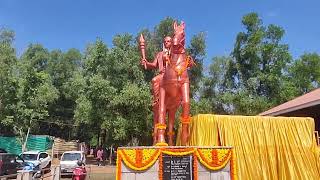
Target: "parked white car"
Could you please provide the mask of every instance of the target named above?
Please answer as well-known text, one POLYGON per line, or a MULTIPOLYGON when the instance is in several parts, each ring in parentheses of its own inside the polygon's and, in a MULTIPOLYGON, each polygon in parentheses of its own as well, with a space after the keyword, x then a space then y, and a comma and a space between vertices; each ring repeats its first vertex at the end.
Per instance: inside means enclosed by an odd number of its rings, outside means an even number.
POLYGON ((84 152, 80 151, 67 151, 63 153, 61 157, 60 162, 61 173, 72 173, 73 169, 77 167, 78 167, 77 161, 78 163, 79 159, 81 161, 85 164, 86 164, 86 158, 84 152))
POLYGON ((21 154, 20 155, 24 161, 33 163, 35 166, 39 165, 39 168, 42 169, 47 168, 51 168, 51 162, 52 160, 48 153, 39 151, 28 151, 21 154))

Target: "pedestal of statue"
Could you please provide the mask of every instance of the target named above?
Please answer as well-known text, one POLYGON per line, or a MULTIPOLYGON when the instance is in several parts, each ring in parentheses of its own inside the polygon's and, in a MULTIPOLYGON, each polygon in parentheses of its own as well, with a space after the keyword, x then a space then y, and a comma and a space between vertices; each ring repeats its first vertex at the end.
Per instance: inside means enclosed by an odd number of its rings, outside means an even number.
POLYGON ((162 147, 152 146, 142 146, 138 147, 119 147, 117 153, 117 166, 116 179, 120 180, 192 180, 233 179, 235 170, 235 163, 233 149, 232 147, 205 147, 171 146, 162 147))

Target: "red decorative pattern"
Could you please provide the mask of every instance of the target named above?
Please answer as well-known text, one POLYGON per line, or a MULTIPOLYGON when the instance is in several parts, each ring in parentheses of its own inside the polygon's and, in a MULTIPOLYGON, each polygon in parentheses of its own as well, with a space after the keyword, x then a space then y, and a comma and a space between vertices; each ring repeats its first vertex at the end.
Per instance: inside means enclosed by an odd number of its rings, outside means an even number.
POLYGON ((198 180, 198 160, 196 154, 197 153, 193 153, 193 174, 194 180, 198 180))
POLYGON ((163 169, 162 165, 163 161, 162 156, 162 151, 159 156, 159 160, 158 158, 159 162, 159 171, 158 176, 159 174, 159 180, 163 180, 163 172, 162 174, 163 169))

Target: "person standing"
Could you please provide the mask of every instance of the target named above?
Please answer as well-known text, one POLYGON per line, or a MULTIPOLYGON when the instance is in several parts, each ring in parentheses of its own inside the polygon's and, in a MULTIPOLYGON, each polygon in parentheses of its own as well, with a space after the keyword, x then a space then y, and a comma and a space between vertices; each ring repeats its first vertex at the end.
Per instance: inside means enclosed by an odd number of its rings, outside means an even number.
POLYGON ((97 152, 97 158, 98 166, 101 166, 101 164, 103 160, 103 151, 101 147, 100 147, 98 151, 97 152))

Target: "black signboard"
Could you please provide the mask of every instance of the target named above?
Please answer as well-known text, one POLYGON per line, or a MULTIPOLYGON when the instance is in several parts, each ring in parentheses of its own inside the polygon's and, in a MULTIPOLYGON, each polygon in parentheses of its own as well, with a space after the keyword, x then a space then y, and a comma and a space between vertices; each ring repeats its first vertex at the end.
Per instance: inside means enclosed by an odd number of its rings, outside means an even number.
POLYGON ((162 160, 163 174, 163 179, 166 180, 193 180, 193 159, 191 155, 181 156, 175 156, 167 155, 163 154, 162 160))

